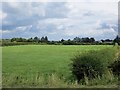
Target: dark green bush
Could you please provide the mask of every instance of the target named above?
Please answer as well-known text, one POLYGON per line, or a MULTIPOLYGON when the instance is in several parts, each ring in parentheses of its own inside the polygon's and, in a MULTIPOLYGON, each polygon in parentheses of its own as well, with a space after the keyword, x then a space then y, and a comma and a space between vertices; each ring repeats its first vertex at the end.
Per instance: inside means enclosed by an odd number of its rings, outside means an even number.
POLYGON ((120 76, 120 59, 119 61, 115 61, 115 62, 111 64, 111 69, 114 75, 120 76))
POLYGON ((107 69, 107 67, 112 60, 114 59, 115 55, 115 50, 113 49, 102 49, 104 50, 99 50, 95 51, 95 50, 87 52, 85 52, 79 55, 76 55, 72 60, 71 67, 72 67, 71 69, 72 73, 75 77, 77 80, 79 82, 85 78, 86 76, 89 80, 95 78, 99 76, 100 77, 104 74, 107 69))
MULTIPOLYGON (((116 60, 112 63, 111 63, 109 67, 112 71, 115 76, 119 76, 120 78, 120 51, 118 51, 116 60)), ((120 50, 120 49, 119 48, 119 50, 120 50)))

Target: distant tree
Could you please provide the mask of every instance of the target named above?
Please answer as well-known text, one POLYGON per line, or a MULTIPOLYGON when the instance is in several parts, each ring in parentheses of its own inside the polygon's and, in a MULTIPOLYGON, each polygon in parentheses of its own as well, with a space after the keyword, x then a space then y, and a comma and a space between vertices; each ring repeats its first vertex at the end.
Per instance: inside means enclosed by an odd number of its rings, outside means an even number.
POLYGON ((72 40, 68 39, 68 43, 69 42, 72 40))
POLYGON ((13 38, 12 37, 11 42, 25 42, 28 41, 24 38, 13 38))
POLYGON ((48 42, 48 37, 46 36, 41 38, 41 42, 48 42))
POLYGON ((12 42, 16 41, 16 38, 12 38, 11 41, 12 42))
POLYGON ((85 39, 85 42, 90 42, 90 40, 87 36, 85 39))
POLYGON ((45 42, 45 38, 43 36, 41 39, 41 42, 45 42))
POLYGON ((34 41, 32 37, 27 40, 29 42, 33 42, 34 41))
POLYGON ((120 46, 120 37, 117 35, 115 39, 113 41, 114 43, 118 43, 120 46))
POLYGON ((75 42, 81 42, 81 39, 78 37, 76 37, 72 40, 75 42))
POLYGON ((96 41, 95 40, 94 38, 90 38, 90 41, 91 43, 96 41))
POLYGON ((76 43, 72 40, 69 39, 65 41, 64 40, 62 44, 65 45, 75 45, 76 43))
POLYGON ((105 39, 105 42, 111 42, 113 41, 109 39, 105 39))
POLYGON ((38 37, 34 37, 34 42, 39 42, 39 38, 38 37))
POLYGON ((100 41, 105 42, 103 39, 100 41))
POLYGON ((87 36, 86 38, 82 38, 82 42, 86 43, 90 42, 90 40, 87 36))
POLYGON ((23 42, 25 40, 23 38, 19 38, 18 37, 17 42, 23 42))
POLYGON ((48 43, 48 37, 46 35, 44 39, 46 43, 47 41, 48 43))
POLYGON ((66 40, 62 39, 61 42, 64 42, 66 40))

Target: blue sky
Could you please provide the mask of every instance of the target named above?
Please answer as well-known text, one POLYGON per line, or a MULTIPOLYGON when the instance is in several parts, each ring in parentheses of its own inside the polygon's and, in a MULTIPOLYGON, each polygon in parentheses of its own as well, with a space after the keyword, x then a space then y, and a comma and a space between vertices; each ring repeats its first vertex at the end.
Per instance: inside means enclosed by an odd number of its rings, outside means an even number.
POLYGON ((90 0, 85 0, 85 2, 2 2, 2 10, 1 8, 0 13, 1 15, 0 20, 2 20, 2 24, 0 26, 1 28, 0 33, 2 33, 2 38, 22 37, 27 38, 38 36, 38 37, 47 36, 48 36, 50 40, 61 40, 62 38, 67 39, 72 39, 77 36, 80 37, 94 37, 98 40, 107 38, 112 39, 116 37, 118 28, 118 9, 117 2, 90 2, 90 0))

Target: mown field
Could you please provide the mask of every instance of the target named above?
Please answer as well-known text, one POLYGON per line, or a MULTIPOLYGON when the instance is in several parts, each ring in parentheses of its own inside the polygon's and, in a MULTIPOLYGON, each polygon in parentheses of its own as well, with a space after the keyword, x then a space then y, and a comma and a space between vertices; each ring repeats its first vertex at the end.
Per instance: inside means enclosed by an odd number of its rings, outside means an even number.
MULTIPOLYGON (((76 53, 80 53, 91 50, 98 50, 106 48, 113 48, 113 46, 107 45, 80 45, 76 46, 72 45, 71 46, 57 45, 23 45, 19 46, 14 46, 2 47, 2 65, 3 83, 3 87, 69 87, 69 81, 71 77, 71 74, 69 64, 71 63, 71 59, 76 53), (63 84, 64 82, 68 82, 64 84, 63 84), (61 78, 62 80, 62 81, 60 80, 61 78)), ((75 81, 73 87, 78 87, 78 86, 75 81)), ((72 88, 72 85, 71 86, 72 88)))

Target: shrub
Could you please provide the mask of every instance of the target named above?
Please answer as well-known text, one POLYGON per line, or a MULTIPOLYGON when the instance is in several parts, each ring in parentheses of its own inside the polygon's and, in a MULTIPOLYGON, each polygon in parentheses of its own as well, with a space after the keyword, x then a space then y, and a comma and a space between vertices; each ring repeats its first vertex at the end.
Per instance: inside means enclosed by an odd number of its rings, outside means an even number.
POLYGON ((72 74, 74 75, 78 82, 79 82, 85 78, 86 76, 89 80, 95 78, 99 76, 100 77, 104 74, 107 69, 107 65, 108 66, 110 61, 113 60, 115 55, 114 56, 115 52, 114 52, 115 50, 113 49, 102 49, 104 50, 94 51, 85 52, 79 55, 77 55, 72 59, 71 68, 72 74))
POLYGON ((109 69, 110 67, 112 71, 115 76, 120 76, 120 67, 119 69, 120 65, 120 50, 119 52, 120 49, 118 49, 116 60, 112 63, 110 64, 109 69))
POLYGON ((120 67, 119 69, 120 65, 120 60, 116 61, 115 62, 111 64, 111 69, 114 75, 115 75, 119 76, 120 74, 120 67))

